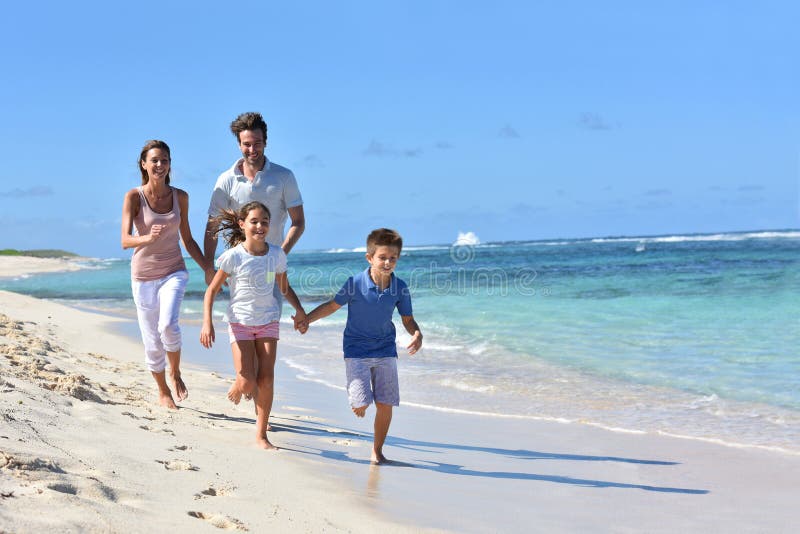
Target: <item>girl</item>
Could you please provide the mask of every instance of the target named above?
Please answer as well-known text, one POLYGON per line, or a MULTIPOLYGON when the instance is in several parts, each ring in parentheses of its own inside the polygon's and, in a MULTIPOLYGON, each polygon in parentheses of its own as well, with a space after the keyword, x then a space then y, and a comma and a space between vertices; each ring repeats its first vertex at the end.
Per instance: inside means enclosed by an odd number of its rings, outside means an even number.
POLYGON ((266 449, 276 449, 267 438, 268 420, 273 400, 274 384, 274 369, 279 331, 280 304, 272 294, 275 283, 296 311, 294 318, 296 327, 304 326, 305 313, 294 291, 288 283, 286 254, 279 246, 267 243, 265 239, 269 228, 270 212, 261 202, 248 202, 236 213, 225 209, 219 217, 212 220, 217 233, 225 231, 228 248, 218 259, 219 267, 205 294, 203 324, 199 340, 204 347, 210 348, 215 340, 215 332, 212 320, 213 299, 229 276, 230 300, 227 312, 230 339, 236 378, 228 393, 228 398, 237 405, 243 395, 255 397, 257 418, 257 444, 266 449))
POLYGON ((132 291, 146 356, 146 364, 158 385, 160 405, 173 409, 177 408, 165 376, 166 361, 169 360, 170 376, 179 402, 189 395, 180 373, 181 335, 178 320, 180 306, 188 279, 188 275, 179 244, 179 237, 183 242, 186 250, 202 269, 206 270, 206 262, 198 245, 193 238, 188 221, 188 194, 184 191, 170 186, 170 149, 164 141, 150 140, 141 149, 138 165, 142 178, 142 185, 127 192, 124 199, 122 214, 121 244, 124 249, 135 248, 131 262, 132 291))

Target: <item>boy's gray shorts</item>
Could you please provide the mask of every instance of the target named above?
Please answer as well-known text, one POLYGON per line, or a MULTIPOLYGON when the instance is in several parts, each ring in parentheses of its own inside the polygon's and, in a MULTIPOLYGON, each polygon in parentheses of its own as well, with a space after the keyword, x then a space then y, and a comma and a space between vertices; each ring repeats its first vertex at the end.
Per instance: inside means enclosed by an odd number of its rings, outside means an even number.
POLYGON ((371 404, 373 401, 392 406, 399 406, 399 384, 396 357, 378 357, 376 358, 345 358, 348 396, 352 407, 357 408, 371 404))

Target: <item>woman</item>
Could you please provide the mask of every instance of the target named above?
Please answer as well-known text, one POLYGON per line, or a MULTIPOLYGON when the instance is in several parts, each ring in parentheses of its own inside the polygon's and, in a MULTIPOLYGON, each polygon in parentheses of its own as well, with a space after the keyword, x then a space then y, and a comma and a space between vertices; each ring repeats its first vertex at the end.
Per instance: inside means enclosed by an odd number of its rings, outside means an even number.
POLYGON ((178 322, 180 306, 188 279, 188 275, 179 244, 179 237, 190 255, 205 272, 207 266, 201 250, 193 238, 188 221, 188 194, 184 191, 170 186, 170 149, 164 141, 152 140, 146 143, 140 152, 139 165, 143 184, 127 192, 123 202, 121 242, 123 249, 135 248, 131 262, 132 290, 145 351, 146 364, 158 385, 160 405, 173 409, 177 408, 165 376, 167 359, 170 367, 170 376, 179 402, 189 395, 180 373, 181 334, 178 322))

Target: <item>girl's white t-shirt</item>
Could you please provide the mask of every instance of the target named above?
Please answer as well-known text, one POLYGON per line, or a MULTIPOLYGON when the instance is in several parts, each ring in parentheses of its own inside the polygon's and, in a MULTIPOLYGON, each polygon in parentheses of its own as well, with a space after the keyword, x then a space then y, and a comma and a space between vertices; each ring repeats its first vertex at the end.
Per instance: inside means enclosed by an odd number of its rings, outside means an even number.
POLYGON ((242 243, 222 253, 217 261, 218 268, 227 273, 230 292, 230 300, 225 320, 250 326, 262 325, 280 320, 280 305, 273 293, 276 274, 287 272, 287 256, 279 245, 268 244, 268 253, 262 256, 254 256, 248 253, 242 243))

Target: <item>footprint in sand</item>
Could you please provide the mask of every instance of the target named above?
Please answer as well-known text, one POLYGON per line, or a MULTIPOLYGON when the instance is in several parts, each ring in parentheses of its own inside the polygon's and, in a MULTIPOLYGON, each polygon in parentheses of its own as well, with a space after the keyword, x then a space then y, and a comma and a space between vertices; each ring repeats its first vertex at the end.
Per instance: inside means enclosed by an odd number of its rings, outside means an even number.
POLYGON ((66 473, 56 463, 49 459, 33 458, 19 458, 9 454, 0 451, 0 469, 16 470, 23 471, 47 471, 62 474, 66 473))
POLYGON ((73 495, 77 495, 78 491, 76 487, 71 484, 63 483, 54 483, 47 485, 48 489, 61 493, 73 495))
POLYGON ((167 428, 157 429, 151 427, 147 425, 140 425, 139 427, 140 429, 156 433, 160 432, 161 433, 165 433, 174 436, 175 432, 171 429, 167 428))
POLYGON ((194 499, 200 499, 206 497, 215 497, 221 495, 214 487, 210 487, 194 495, 194 499))
POLYGON ((175 459, 166 461, 162 460, 156 460, 156 462, 164 465, 165 469, 173 471, 199 471, 199 468, 186 461, 180 460, 175 459))
POLYGON ((247 531, 248 529, 239 520, 225 516, 221 514, 212 514, 201 512, 192 511, 188 512, 189 516, 205 520, 212 524, 215 527, 227 530, 236 530, 247 531))
POLYGON ((226 496, 230 494, 237 488, 232 485, 227 485, 222 487, 218 488, 211 486, 194 495, 195 500, 202 499, 208 497, 226 496))
POLYGON ((333 444, 346 447, 357 446, 359 445, 359 443, 352 441, 354 440, 346 439, 329 439, 328 441, 333 444))
POLYGON ((177 445, 169 448, 168 451, 190 451, 191 449, 192 448, 186 445, 177 445))

